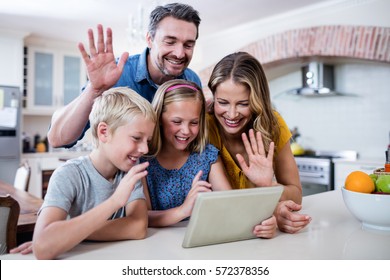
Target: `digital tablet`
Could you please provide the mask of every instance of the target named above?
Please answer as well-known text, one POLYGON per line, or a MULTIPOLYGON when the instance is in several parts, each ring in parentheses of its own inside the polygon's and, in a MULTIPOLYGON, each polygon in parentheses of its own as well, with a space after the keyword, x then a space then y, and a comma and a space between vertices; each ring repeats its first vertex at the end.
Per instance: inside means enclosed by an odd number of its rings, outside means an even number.
POLYGON ((186 231, 182 246, 186 248, 230 242, 250 239, 255 237, 252 232, 255 225, 268 218, 272 215, 283 191, 283 186, 273 186, 271 187, 264 187, 245 189, 199 193, 196 200, 186 231))

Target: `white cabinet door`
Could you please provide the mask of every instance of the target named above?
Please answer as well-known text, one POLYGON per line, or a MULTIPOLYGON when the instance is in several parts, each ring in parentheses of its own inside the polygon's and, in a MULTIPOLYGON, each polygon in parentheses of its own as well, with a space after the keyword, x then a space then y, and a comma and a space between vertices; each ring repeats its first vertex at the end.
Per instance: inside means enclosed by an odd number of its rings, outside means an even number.
POLYGON ((43 115, 51 115, 57 109, 68 104, 79 95, 82 87, 86 82, 86 75, 81 56, 77 53, 54 49, 31 46, 27 48, 27 65, 27 105, 24 114, 43 115))
POLYGON ((48 170, 54 170, 60 166, 64 164, 64 162, 60 161, 58 157, 24 157, 23 160, 27 160, 30 166, 31 170, 31 174, 29 186, 29 193, 30 193, 38 197, 42 197, 42 172, 48 170))
POLYGON ((82 62, 82 58, 74 55, 69 54, 65 54, 61 57, 63 64, 63 80, 61 84, 63 85, 62 96, 61 105, 66 105, 76 98, 80 93, 81 87, 85 82, 85 74, 83 70, 82 62))

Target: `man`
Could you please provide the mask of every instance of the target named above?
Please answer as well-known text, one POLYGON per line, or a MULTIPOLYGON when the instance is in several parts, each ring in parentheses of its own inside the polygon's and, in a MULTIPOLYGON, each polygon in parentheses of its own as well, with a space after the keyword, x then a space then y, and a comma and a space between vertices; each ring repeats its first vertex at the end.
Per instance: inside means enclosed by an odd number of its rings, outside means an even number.
POLYGON ((116 61, 113 53, 112 32, 108 27, 106 34, 106 41, 104 40, 103 27, 99 24, 97 28, 98 38, 95 46, 93 30, 88 30, 90 55, 88 55, 83 44, 79 43, 79 49, 87 68, 89 82, 81 95, 66 106, 60 109, 53 114, 51 126, 48 135, 48 141, 52 147, 70 147, 83 137, 85 132, 89 127, 88 118, 94 99, 99 96, 106 90, 114 86, 126 86, 131 88, 151 102, 159 85, 165 82, 176 78, 185 79, 196 83, 201 86, 200 78, 191 70, 187 68, 191 60, 199 31, 200 18, 198 12, 188 5, 173 3, 162 6, 158 6, 151 12, 149 27, 146 37, 147 47, 143 53, 131 56, 126 52, 116 61))

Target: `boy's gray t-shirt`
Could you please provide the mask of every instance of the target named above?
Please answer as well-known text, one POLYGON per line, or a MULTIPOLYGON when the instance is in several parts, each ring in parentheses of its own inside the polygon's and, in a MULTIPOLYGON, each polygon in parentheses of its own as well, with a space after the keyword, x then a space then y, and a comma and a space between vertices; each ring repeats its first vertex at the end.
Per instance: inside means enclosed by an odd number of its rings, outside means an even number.
MULTIPOLYGON (((94 167, 88 155, 69 160, 62 166, 56 169, 53 173, 50 179, 47 193, 46 194, 40 212, 43 208, 51 206, 58 207, 66 211, 71 218, 78 216, 95 207, 110 197, 114 192, 120 181, 126 173, 119 171, 113 182, 110 182, 101 175, 94 167)), ((145 199, 141 182, 142 181, 138 181, 127 203, 139 199, 145 199)), ((112 219, 126 216, 125 211, 125 207, 123 207, 111 216, 112 219)))

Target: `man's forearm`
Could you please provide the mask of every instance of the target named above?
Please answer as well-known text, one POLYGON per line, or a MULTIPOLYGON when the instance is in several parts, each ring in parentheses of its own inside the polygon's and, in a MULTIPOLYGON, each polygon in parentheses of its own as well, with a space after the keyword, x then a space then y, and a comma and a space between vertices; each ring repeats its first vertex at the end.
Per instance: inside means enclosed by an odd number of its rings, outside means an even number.
POLYGON ((57 110, 53 115, 51 122, 50 128, 48 134, 48 141, 52 147, 60 147, 77 141, 79 137, 82 133, 88 121, 89 115, 90 114, 94 99, 92 94, 87 87, 83 93, 66 106, 62 108, 57 110))

